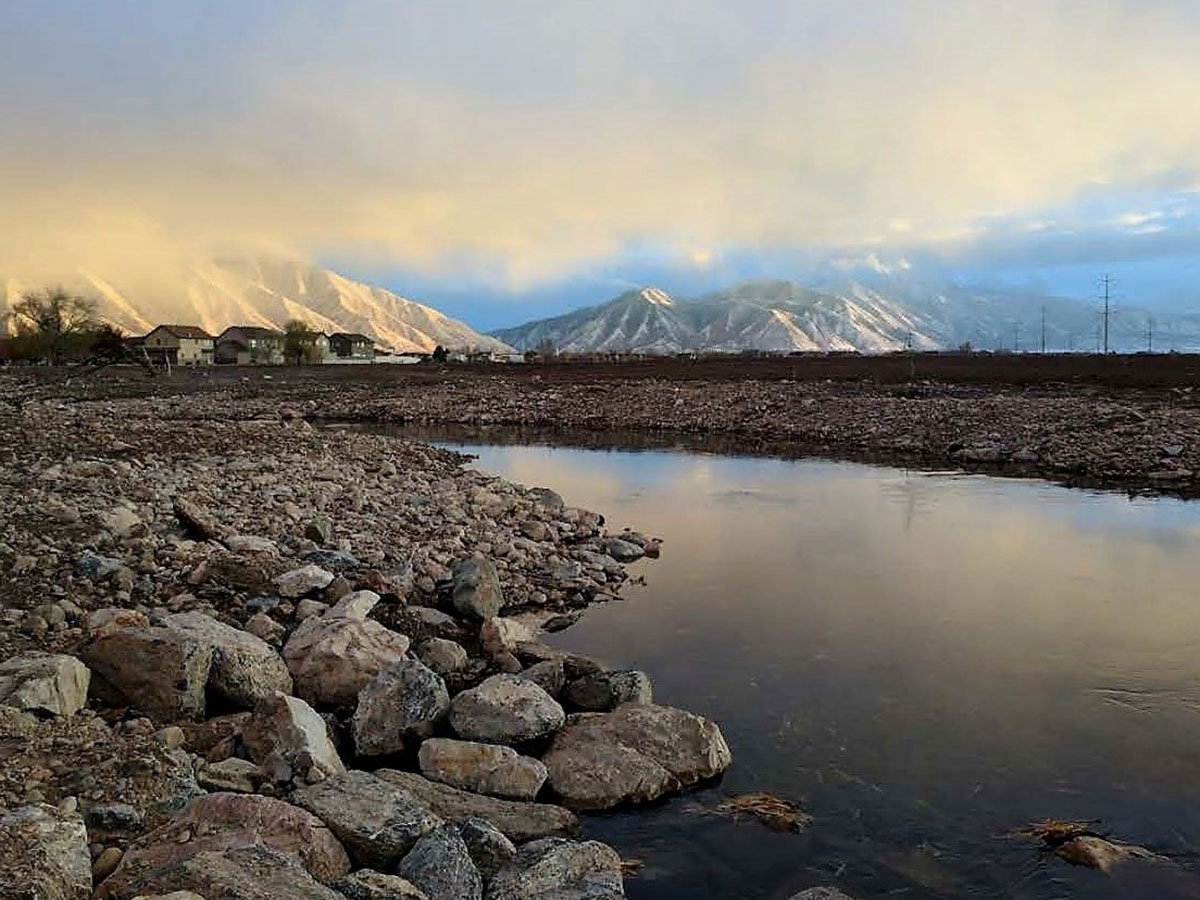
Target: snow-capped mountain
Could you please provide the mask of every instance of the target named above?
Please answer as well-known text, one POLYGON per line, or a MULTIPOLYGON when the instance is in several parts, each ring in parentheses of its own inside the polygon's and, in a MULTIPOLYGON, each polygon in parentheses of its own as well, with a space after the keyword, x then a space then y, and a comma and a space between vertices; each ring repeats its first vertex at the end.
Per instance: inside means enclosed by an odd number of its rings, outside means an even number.
MULTIPOLYGON (((327 332, 358 332, 373 337, 380 345, 402 352, 429 352, 439 344, 451 349, 508 350, 500 340, 482 334, 432 308, 327 270, 292 260, 265 258, 238 258, 198 263, 172 278, 137 281, 112 281, 95 272, 82 272, 68 287, 82 294, 97 298, 103 318, 130 333, 143 334, 158 324, 196 324, 215 335, 231 324, 281 328, 288 320, 301 319, 315 329, 327 332)), ((31 286, 11 281, 5 286, 9 306, 31 286)))
POLYGON ((674 300, 664 291, 653 287, 627 292, 602 305, 578 310, 558 317, 536 321, 516 328, 494 332, 494 336, 520 350, 533 349, 549 344, 560 352, 580 352, 634 350, 645 353, 669 354, 694 344, 695 328, 690 317, 680 312, 674 300), (512 342, 504 335, 512 335, 512 342))
MULTIPOLYGON (((823 280, 819 291, 786 281, 752 281, 692 300, 673 300, 657 287, 627 292, 606 304, 492 333, 520 351, 550 344, 561 352, 627 351, 664 355, 685 351, 832 351, 886 352, 909 348, 918 350, 951 349, 967 344, 985 350, 1038 350, 1041 346, 1044 325, 1046 351, 1096 350, 1101 318, 1094 304, 1017 292, 977 289, 919 281, 906 274, 882 274, 870 279, 859 275, 823 280)), ((1154 349, 1194 350, 1200 348, 1200 317, 1178 315, 1152 317, 1143 310, 1125 308, 1110 316, 1110 348, 1119 351, 1145 350, 1149 342, 1148 330, 1157 332, 1154 349)))

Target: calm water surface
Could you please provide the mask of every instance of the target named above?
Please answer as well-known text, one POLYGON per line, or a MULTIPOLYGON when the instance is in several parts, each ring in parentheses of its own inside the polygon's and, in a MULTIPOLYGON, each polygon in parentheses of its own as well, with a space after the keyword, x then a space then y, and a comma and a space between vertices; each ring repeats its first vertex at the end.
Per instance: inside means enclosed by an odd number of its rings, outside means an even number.
POLYGON ((661 559, 631 566, 648 584, 625 589, 626 600, 591 609, 581 624, 553 638, 559 646, 651 673, 657 699, 718 719, 735 755, 722 781, 647 809, 586 818, 586 831, 646 865, 627 885, 630 898, 784 898, 807 885, 834 884, 858 897, 1164 898, 1200 895, 1200 504, 1068 490, 1036 482, 914 473, 852 464, 727 457, 675 451, 617 451, 460 444, 481 469, 530 485, 552 486, 574 504, 602 511, 616 530, 625 525, 666 538, 661 559), (1101 830, 1169 856, 1174 866, 1134 866, 1111 877, 1045 857, 1012 831, 1042 818, 1096 819, 1101 830), (814 819, 803 835, 776 834, 755 823, 732 823, 710 813, 723 796, 765 790, 798 802, 814 819))

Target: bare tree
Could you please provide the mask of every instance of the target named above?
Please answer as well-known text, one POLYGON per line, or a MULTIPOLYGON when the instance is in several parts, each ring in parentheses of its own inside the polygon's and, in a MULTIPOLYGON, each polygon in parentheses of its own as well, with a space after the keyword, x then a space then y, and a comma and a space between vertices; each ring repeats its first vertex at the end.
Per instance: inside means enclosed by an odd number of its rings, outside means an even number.
POLYGON ((100 327, 96 300, 71 294, 61 287, 26 294, 12 308, 9 317, 15 328, 17 339, 26 342, 35 354, 44 356, 53 364, 60 362, 66 352, 87 340, 88 336, 100 327))

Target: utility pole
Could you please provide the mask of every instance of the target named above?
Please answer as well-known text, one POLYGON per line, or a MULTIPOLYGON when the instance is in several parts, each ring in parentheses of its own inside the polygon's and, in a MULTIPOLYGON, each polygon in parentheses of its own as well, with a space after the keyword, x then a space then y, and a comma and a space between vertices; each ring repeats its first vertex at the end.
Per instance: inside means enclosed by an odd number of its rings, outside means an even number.
POLYGON ((1040 351, 1043 356, 1046 352, 1046 309, 1044 305, 1041 307, 1040 324, 1040 351))
POLYGON ((1153 317, 1148 317, 1147 322, 1147 353, 1153 353, 1153 317))
POLYGON ((1106 273, 1102 279, 1104 307, 1103 316, 1103 351, 1106 355, 1109 351, 1109 328, 1110 306, 1110 291, 1112 283, 1112 279, 1110 275, 1106 273))
POLYGON ((1013 352, 1015 353, 1019 352, 1019 334, 1020 322, 1018 321, 1013 324, 1013 335, 1014 339, 1013 344, 1013 352))

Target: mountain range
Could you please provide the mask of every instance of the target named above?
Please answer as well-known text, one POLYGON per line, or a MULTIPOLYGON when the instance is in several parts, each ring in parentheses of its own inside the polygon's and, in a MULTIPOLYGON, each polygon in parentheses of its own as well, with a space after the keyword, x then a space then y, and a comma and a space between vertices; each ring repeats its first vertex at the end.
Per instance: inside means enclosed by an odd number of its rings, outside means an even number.
MULTIPOLYGON (((509 350, 508 346, 433 308, 399 296, 387 290, 358 282, 332 271, 293 260, 269 258, 227 258, 198 263, 168 277, 117 282, 94 272, 82 272, 64 286, 98 301, 100 316, 128 333, 143 334, 159 324, 195 324, 215 335, 230 325, 254 325, 280 329, 290 320, 301 319, 313 328, 327 332, 359 332, 374 338, 380 345, 401 352, 429 352, 440 344, 450 349, 509 350)), ((0 282, 4 290, 0 297, 10 308, 30 286, 10 280, 0 282)))
MULTIPOLYGON (((926 283, 903 274, 881 274, 873 278, 829 280, 818 290, 786 281, 752 281, 690 300, 676 299, 656 287, 628 290, 607 303, 493 332, 493 336, 519 350, 553 347, 559 352, 630 352, 664 354, 694 351, 855 351, 875 354, 909 348, 917 350, 953 349, 967 344, 985 350, 1039 350, 1044 342, 1046 351, 1098 350, 1103 342, 1103 316, 1095 304, 1016 291, 990 290, 926 283)), ((1155 349, 1200 350, 1200 315, 1152 316, 1144 310, 1124 307, 1109 316, 1109 348, 1118 351, 1144 350, 1152 342, 1155 349)))

